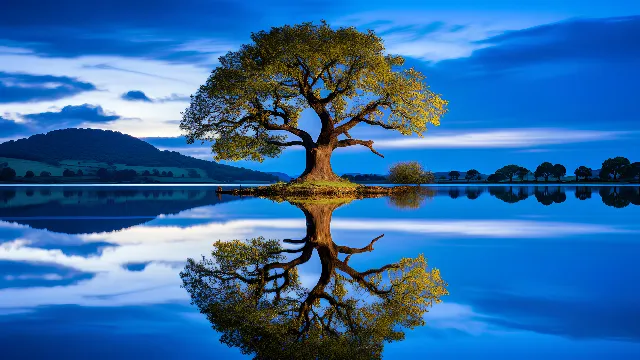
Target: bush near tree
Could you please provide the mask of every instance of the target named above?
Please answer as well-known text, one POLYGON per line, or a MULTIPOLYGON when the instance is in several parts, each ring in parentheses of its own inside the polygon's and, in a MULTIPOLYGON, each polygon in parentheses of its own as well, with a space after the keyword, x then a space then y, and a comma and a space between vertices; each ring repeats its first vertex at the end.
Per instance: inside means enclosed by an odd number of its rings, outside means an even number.
POLYGON ((402 162, 394 164, 390 169, 388 178, 391 183, 400 184, 422 184, 434 182, 435 178, 431 172, 425 171, 419 163, 414 161, 402 162))

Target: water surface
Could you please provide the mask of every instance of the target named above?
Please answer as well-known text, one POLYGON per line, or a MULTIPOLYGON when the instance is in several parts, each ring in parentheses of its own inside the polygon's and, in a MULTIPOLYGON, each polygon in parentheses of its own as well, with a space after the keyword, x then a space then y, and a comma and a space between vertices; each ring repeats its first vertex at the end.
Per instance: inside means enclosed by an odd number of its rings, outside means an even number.
MULTIPOLYGON (((406 340, 385 345, 383 358, 428 357, 439 359, 491 358, 623 359, 640 357, 640 271, 636 265, 640 254, 640 187, 556 186, 543 187, 427 187, 421 196, 356 200, 334 209, 329 230, 335 243, 359 249, 384 233, 367 254, 354 255, 349 264, 356 269, 370 269, 423 254, 448 284, 448 294, 424 316, 427 325, 406 331, 406 340)), ((308 231, 308 220, 298 206, 261 199, 218 196, 212 187, 4 187, 0 188, 0 342, 4 358, 185 358, 199 356, 230 359, 249 358, 219 342, 219 335, 192 304, 179 276, 187 259, 210 255, 214 241, 263 237, 267 239, 302 239, 308 231)), ((299 267, 301 282, 312 288, 321 274, 322 264, 316 255, 299 267)))

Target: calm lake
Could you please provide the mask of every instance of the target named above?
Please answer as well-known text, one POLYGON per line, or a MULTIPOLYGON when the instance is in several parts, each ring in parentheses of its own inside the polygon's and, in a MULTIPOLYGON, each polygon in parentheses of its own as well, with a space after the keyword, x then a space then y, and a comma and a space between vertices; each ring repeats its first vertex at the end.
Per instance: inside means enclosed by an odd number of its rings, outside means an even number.
MULTIPOLYGON (((425 187, 420 195, 398 198, 376 198, 356 200, 343 204, 328 202, 316 206, 323 221, 303 212, 305 206, 262 199, 217 195, 214 187, 185 186, 145 187, 122 186, 42 187, 0 187, 0 345, 3 359, 22 358, 100 359, 183 358, 245 359, 239 350, 219 342, 220 335, 191 302, 180 276, 188 258, 210 257, 214 241, 263 237, 267 239, 303 239, 310 231, 311 222, 330 222, 330 238, 340 246, 362 248, 383 233, 372 251, 353 255, 348 264, 360 272, 424 254, 429 266, 438 269, 450 292, 423 317, 427 324, 405 331, 406 339, 384 345, 383 358, 480 359, 640 359, 640 187, 556 186, 543 187, 487 186, 425 187)), ((315 253, 297 269, 302 286, 313 288, 321 275, 321 262, 315 253)))

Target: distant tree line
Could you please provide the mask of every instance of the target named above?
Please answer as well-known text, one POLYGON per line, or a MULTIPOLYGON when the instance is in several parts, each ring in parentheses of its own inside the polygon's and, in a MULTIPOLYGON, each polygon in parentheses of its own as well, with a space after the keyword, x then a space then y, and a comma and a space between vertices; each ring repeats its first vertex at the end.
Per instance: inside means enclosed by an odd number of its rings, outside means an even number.
MULTIPOLYGON (((596 180, 604 182, 629 181, 627 182, 640 181, 640 162, 631 163, 626 157, 616 157, 605 160, 598 175, 594 178, 594 171, 590 168, 586 166, 579 166, 574 170, 575 182, 596 180)), ((487 177, 486 181, 491 183, 506 182, 504 181, 513 182, 515 177, 522 182, 530 175, 534 178, 537 183, 541 178, 547 183, 550 178, 560 182, 567 174, 567 170, 565 166, 561 164, 553 164, 549 162, 543 162, 533 171, 521 166, 513 164, 504 166, 487 177)), ((465 176, 466 180, 479 180, 479 173, 474 169, 470 169, 465 176)), ((460 173, 456 171, 452 171, 448 174, 451 180, 456 180, 460 177, 460 173)))

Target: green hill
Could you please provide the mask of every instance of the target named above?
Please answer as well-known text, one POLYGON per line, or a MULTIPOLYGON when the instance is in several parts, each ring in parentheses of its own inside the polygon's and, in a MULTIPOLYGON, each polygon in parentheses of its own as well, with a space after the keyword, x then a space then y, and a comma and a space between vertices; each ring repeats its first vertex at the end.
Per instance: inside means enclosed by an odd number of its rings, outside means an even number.
MULTIPOLYGON (((60 177, 66 169, 76 172, 81 169, 84 177, 95 177, 98 169, 103 168, 112 171, 130 169, 136 171, 137 175, 155 182, 234 182, 238 181, 249 182, 274 182, 278 180, 275 176, 261 172, 194 158, 172 151, 162 151, 150 144, 137 138, 119 132, 104 130, 71 128, 54 131, 0 144, 0 162, 16 170, 18 177, 23 177, 28 170, 33 171, 37 177, 43 171, 49 171, 53 177, 60 177), (172 173, 173 177, 161 176, 162 172, 172 173), (157 170, 158 175, 154 177, 153 170, 157 170)), ((82 179, 68 178, 69 182, 77 182, 82 179)))

